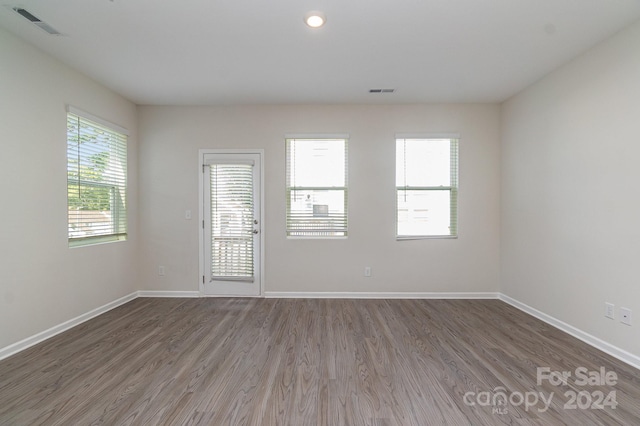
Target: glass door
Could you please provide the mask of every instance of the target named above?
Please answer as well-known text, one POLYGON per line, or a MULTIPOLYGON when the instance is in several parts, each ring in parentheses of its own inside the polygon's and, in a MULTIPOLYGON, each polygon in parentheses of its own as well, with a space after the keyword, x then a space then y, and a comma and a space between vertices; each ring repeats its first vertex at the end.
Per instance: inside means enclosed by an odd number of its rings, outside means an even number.
POLYGON ((205 154, 203 163, 204 213, 203 234, 205 267, 203 279, 204 295, 220 295, 257 296, 261 294, 260 271, 261 224, 260 219, 260 154, 238 153, 240 154, 205 154))

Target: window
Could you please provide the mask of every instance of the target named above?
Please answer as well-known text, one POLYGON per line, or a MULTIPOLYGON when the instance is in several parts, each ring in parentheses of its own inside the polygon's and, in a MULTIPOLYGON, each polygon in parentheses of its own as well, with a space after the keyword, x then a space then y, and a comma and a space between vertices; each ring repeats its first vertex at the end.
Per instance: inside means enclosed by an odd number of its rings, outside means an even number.
POLYGON ((127 232, 126 195, 127 171, 127 138, 126 131, 117 127, 69 107, 67 118, 68 226, 68 238, 70 247, 110 241, 125 240, 127 232))
POLYGON ((446 137, 408 138, 396 137, 396 149, 397 235, 398 239, 421 237, 457 237, 458 154, 458 139, 446 137))
POLYGON ((287 236, 294 237, 347 237, 347 138, 292 138, 286 140, 286 195, 287 199, 286 216, 286 228, 287 236))
POLYGON ((254 276, 254 198, 254 165, 253 161, 244 164, 241 160, 227 163, 215 163, 215 160, 209 160, 209 193, 210 202, 209 211, 211 231, 211 279, 216 279, 254 281, 254 276))

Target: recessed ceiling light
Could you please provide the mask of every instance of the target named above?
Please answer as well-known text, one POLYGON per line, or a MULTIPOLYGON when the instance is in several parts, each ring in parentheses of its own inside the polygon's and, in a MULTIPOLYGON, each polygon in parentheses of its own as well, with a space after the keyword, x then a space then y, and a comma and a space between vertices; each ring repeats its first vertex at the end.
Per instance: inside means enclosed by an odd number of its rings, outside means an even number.
POLYGON ((322 12, 316 11, 310 11, 305 16, 304 21, 309 27, 314 28, 318 28, 322 26, 326 23, 326 16, 322 12))

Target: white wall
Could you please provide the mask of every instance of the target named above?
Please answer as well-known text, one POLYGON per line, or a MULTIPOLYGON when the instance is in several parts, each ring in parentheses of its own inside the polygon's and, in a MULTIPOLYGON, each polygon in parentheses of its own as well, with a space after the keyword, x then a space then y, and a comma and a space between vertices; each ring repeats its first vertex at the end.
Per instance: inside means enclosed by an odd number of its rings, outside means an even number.
POLYGON ((626 326, 603 317, 605 301, 630 308, 640 316, 640 261, 640 205, 636 183, 640 181, 640 78, 640 22, 610 39, 498 107, 494 105, 138 107, 0 29, 0 125, 2 190, 0 249, 0 349, 139 289, 190 291, 198 290, 198 148, 264 148, 266 153, 266 291, 275 292, 501 292, 640 357, 639 325, 626 326), (73 249, 67 248, 65 108, 68 103, 129 129, 129 238, 128 242, 73 249), (459 238, 396 242, 394 238, 394 133, 460 132, 459 238), (345 240, 287 240, 284 235, 284 139, 286 133, 349 133, 349 238, 345 240), (363 278, 363 266, 373 267, 373 277, 363 278), (194 220, 184 220, 186 209, 194 211, 194 220), (165 265, 166 276, 158 277, 158 265, 165 265))
POLYGON ((191 209, 197 219, 198 199, 198 148, 261 148, 265 149, 266 225, 263 229, 266 241, 265 290, 272 292, 494 292, 498 290, 499 254, 499 107, 494 105, 416 106, 264 106, 242 107, 139 107, 140 159, 140 208, 141 246, 140 278, 144 289, 197 291, 199 280, 198 251, 198 220, 184 220, 184 210, 191 209), (455 132, 461 134, 460 151, 459 238, 399 242, 395 240, 394 135, 400 132, 455 132), (289 240, 285 238, 285 162, 284 135, 292 133, 349 133, 349 237, 345 240, 289 240), (363 266, 372 266, 373 277, 363 277, 363 266), (158 277, 158 265, 165 265, 166 276, 158 277))
POLYGON ((53 59, 7 32, 0 30, 0 140, 2 146, 0 192, 2 196, 0 215, 2 226, 0 237, 0 349, 110 302, 135 290, 137 273, 136 267, 137 247, 136 110, 133 104, 53 59), (128 129, 132 134, 129 140, 130 239, 126 242, 69 250, 67 241, 66 160, 66 104, 70 104, 128 129))
POLYGON ((501 288, 504 293, 543 312, 634 354, 640 356, 640 190, 640 25, 637 23, 563 67, 505 103, 502 112, 502 169, 501 288), (635 325, 631 327, 619 323, 619 306, 631 308, 635 315, 635 325), (605 301, 616 304, 616 321, 604 318, 605 301))

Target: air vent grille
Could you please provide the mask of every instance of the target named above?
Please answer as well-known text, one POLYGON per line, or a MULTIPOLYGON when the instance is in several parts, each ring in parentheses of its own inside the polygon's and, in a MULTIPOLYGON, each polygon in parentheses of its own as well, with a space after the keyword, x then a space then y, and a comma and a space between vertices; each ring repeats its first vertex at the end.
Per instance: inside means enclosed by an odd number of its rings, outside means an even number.
POLYGON ((369 93, 392 93, 396 90, 391 88, 390 88, 387 88, 383 89, 371 89, 370 88, 369 93))
POLYGON ((41 22, 41 20, 36 17, 25 9, 16 7, 12 9, 22 16, 32 22, 41 22))
POLYGON ((41 29, 52 35, 60 35, 62 34, 48 24, 37 17, 25 9, 18 7, 13 7, 14 11, 41 29))

